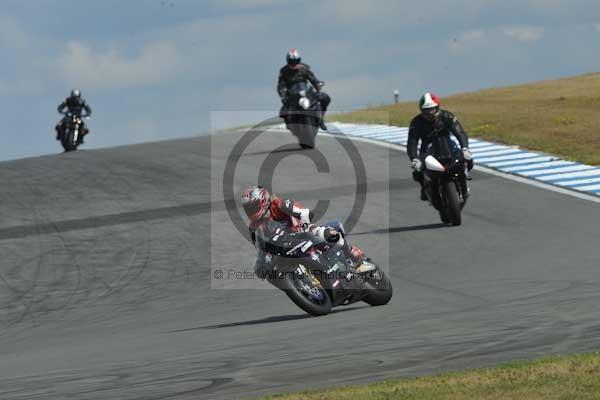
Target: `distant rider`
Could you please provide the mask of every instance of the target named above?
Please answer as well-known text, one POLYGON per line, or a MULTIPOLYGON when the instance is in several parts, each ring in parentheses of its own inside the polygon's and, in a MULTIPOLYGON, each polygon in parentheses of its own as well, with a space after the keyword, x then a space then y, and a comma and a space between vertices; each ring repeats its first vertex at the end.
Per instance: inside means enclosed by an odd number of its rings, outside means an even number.
MULTIPOLYGON (((362 263, 363 255, 361 250, 354 246, 350 246, 341 233, 334 228, 311 225, 312 212, 301 204, 288 199, 282 199, 272 194, 266 189, 259 186, 246 188, 242 196, 242 206, 250 220, 249 229, 252 240, 256 247, 268 254, 285 257, 286 251, 290 249, 291 243, 296 243, 302 238, 312 235, 316 236, 314 242, 323 241, 333 244, 339 244, 346 255, 356 268, 362 263)), ((314 253, 306 253, 306 257, 314 256, 314 253)), ((310 248, 303 251, 311 251, 310 248)))
POLYGON ((420 114, 413 118, 410 124, 407 146, 407 153, 410 160, 413 171, 413 178, 421 184, 421 200, 427 201, 423 188, 423 165, 426 149, 435 137, 444 136, 450 141, 450 134, 454 135, 459 142, 464 159, 467 162, 469 171, 473 166, 472 156, 468 146, 468 136, 459 121, 451 112, 440 109, 440 99, 434 94, 427 92, 421 98, 419 104, 420 114), (421 145, 418 151, 418 141, 421 140, 421 145))
MULTIPOLYGON (((289 108, 288 99, 288 91, 294 83, 305 81, 309 81, 315 89, 319 96, 323 118, 332 99, 326 93, 321 91, 322 82, 318 80, 308 65, 301 62, 301 56, 297 49, 291 49, 286 56, 287 64, 280 69, 278 81, 277 90, 282 102, 282 106, 280 112, 280 117, 286 120, 286 112, 289 108)), ((325 131, 327 128, 322 118, 319 127, 325 131)))
POLYGON ((79 144, 83 144, 83 137, 89 133, 89 131, 85 125, 83 119, 91 116, 92 110, 86 102, 81 96, 81 92, 77 89, 73 89, 69 97, 57 107, 58 112, 65 115, 56 126, 55 129, 57 134, 55 139, 60 140, 64 132, 67 121, 67 116, 65 112, 65 108, 68 113, 76 115, 82 119, 81 130, 81 134, 78 140, 79 144), (84 117, 81 113, 85 111, 86 115, 84 117))

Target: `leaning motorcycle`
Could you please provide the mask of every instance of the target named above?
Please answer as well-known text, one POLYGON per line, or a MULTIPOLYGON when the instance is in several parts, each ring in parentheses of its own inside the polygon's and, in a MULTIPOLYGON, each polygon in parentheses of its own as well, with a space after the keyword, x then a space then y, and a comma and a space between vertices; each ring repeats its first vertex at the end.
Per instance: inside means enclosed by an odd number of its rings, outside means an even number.
POLYGON ((461 225, 462 220, 461 213, 469 196, 469 189, 467 183, 468 168, 461 151, 456 144, 447 137, 442 136, 435 138, 426 150, 424 161, 424 181, 423 185, 426 196, 430 202, 438 211, 442 222, 456 226, 461 225))
MULTIPOLYGON (((379 266, 367 257, 360 266, 356 266, 347 258, 339 245, 320 241, 316 236, 307 232, 305 236, 301 235, 295 239, 296 241, 285 246, 288 250, 283 254, 270 254, 261 250, 257 250, 256 271, 259 277, 268 281, 281 290, 300 308, 312 316, 328 315, 333 307, 352 304, 361 301, 373 306, 387 305, 394 293, 389 278, 379 266), (305 254, 311 254, 308 258, 305 254)), ((324 225, 334 228, 345 237, 345 232, 340 221, 334 221, 324 225)))
POLYGON ((62 146, 65 152, 75 151, 81 142, 82 136, 83 121, 81 117, 75 114, 71 113, 66 113, 65 119, 62 131, 59 138, 62 146))
POLYGON ((288 90, 287 107, 285 120, 286 126, 298 140, 301 148, 315 148, 315 139, 318 132, 320 123, 323 116, 318 91, 307 81, 301 81, 293 84, 288 90))

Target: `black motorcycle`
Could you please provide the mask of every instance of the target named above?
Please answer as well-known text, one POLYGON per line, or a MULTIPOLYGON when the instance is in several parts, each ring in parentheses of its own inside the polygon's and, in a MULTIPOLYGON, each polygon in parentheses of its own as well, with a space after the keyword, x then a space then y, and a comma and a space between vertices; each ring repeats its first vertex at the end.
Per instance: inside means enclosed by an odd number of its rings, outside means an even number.
POLYGON ((72 113, 67 113, 62 124, 62 131, 59 136, 59 139, 63 148, 65 152, 75 151, 82 142, 83 134, 83 122, 82 117, 72 113))
POLYGON ((426 155, 424 159, 424 191, 431 204, 438 210, 442 222, 451 224, 455 226, 461 225, 461 212, 466 203, 469 196, 469 191, 467 183, 468 169, 461 150, 449 138, 441 136, 435 138, 426 150, 426 155))
MULTIPOLYGON (((323 115, 318 93, 312 85, 307 81, 302 81, 293 84, 288 91, 286 117, 285 115, 286 126, 298 140, 301 148, 315 148, 315 139, 318 132, 320 123, 323 115)), ((321 83, 321 86, 325 84, 321 83)))
MULTIPOLYGON (((339 245, 317 240, 316 235, 308 234, 296 238, 294 243, 290 243, 285 254, 273 255, 259 250, 257 254, 256 271, 259 277, 268 281, 281 290, 299 307, 310 315, 319 316, 329 314, 334 307, 363 301, 372 306, 384 305, 390 301, 393 291, 389 278, 379 266, 367 258, 360 266, 355 266, 344 254, 339 245), (306 257, 307 252, 313 255, 306 257)), ((324 225, 332 227, 345 236, 341 222, 335 221, 324 225)))

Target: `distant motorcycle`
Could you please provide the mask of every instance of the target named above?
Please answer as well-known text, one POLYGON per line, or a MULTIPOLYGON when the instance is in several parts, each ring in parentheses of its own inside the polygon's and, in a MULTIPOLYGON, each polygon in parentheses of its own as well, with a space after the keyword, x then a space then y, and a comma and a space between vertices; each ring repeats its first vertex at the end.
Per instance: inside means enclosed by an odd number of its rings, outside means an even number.
MULTIPOLYGON (((315 236, 307 234, 304 238, 300 237, 284 255, 272 255, 258 249, 257 256, 257 272, 259 276, 285 292, 288 297, 301 309, 314 316, 322 316, 330 313, 333 307, 355 303, 361 301, 373 306, 383 305, 389 302, 393 293, 392 285, 388 277, 377 264, 366 258, 362 265, 353 267, 337 244, 315 242, 315 236), (304 255, 311 248, 315 250, 309 261, 306 257, 298 257, 299 252, 304 255)), ((342 224, 338 220, 324 225, 332 227, 345 236, 342 224)))
POLYGON ((65 117, 65 122, 63 127, 63 131, 60 133, 59 140, 60 140, 65 152, 75 151, 82 141, 83 134, 82 130, 83 126, 83 122, 82 117, 72 113, 67 113, 65 117))
MULTIPOLYGON (((294 84, 288 89, 288 105, 286 122, 286 126, 298 139, 299 143, 302 148, 315 148, 315 140, 323 114, 318 94, 314 87, 307 81, 302 81, 294 84)), ((321 82, 321 87, 325 84, 321 82)))
POLYGON ((447 138, 438 137, 427 147, 424 162, 424 190, 429 202, 438 210, 442 223, 449 223, 455 226, 461 225, 461 212, 466 203, 469 196, 469 191, 467 183, 468 170, 462 152, 455 143, 447 138))

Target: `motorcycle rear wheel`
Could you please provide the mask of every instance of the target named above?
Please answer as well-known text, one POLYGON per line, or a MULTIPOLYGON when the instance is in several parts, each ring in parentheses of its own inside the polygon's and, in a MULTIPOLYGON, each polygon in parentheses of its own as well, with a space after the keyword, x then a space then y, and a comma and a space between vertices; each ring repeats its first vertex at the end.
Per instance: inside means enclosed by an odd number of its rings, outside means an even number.
POLYGON ((379 270, 375 272, 380 275, 380 279, 372 278, 366 278, 366 282, 368 294, 363 298, 363 301, 372 306, 379 306, 387 304, 391 299, 393 294, 393 290, 391 282, 386 274, 383 271, 379 270))

